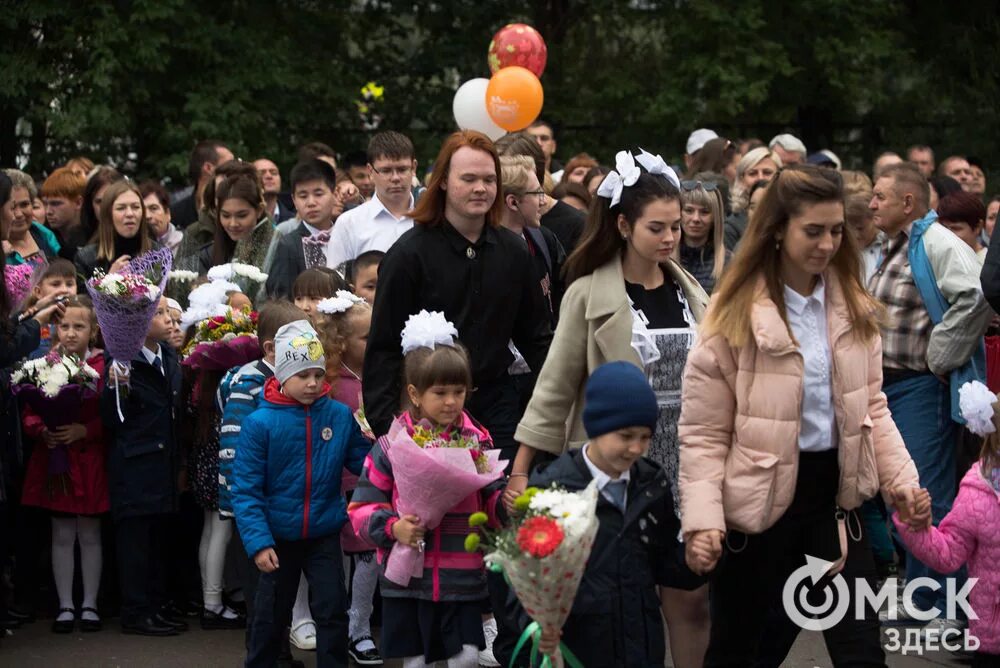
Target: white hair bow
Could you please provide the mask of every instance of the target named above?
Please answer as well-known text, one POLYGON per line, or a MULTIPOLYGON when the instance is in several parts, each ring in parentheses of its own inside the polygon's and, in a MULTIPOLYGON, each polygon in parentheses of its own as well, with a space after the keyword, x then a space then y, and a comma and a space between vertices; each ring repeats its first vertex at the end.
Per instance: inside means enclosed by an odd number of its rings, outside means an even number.
POLYGON ((334 297, 324 299, 319 302, 316 307, 319 312, 326 314, 332 314, 345 312, 357 304, 365 303, 364 299, 346 290, 338 290, 334 297))
POLYGON ((640 148, 640 154, 634 158, 646 171, 652 175, 661 175, 673 184, 675 188, 680 188, 680 181, 676 173, 664 160, 659 154, 654 155, 640 148))
POLYGON ((458 336, 458 332, 453 323, 447 320, 442 312, 421 310, 419 313, 411 315, 408 319, 401 334, 402 350, 404 355, 415 349, 424 347, 433 349, 438 345, 454 345, 455 340, 458 336))
POLYGON ((997 400, 997 396, 985 385, 978 381, 970 381, 962 385, 959 390, 959 405, 962 416, 966 421, 967 428, 976 435, 983 437, 996 431, 993 421, 994 413, 993 405, 997 400))
POLYGON ((635 184, 641 172, 630 152, 626 151, 621 151, 616 154, 616 169, 609 172, 598 188, 597 195, 611 200, 611 206, 616 206, 619 202, 624 188, 635 184))

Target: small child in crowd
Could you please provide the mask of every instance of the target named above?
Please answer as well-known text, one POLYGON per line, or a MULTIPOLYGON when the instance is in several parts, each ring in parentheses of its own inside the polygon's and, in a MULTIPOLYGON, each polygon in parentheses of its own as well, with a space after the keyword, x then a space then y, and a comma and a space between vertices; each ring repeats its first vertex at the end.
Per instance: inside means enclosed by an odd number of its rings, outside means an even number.
POLYGON ((316 306, 322 300, 334 297, 338 290, 347 290, 348 286, 336 271, 322 267, 305 270, 297 276, 292 286, 292 299, 295 305, 307 314, 311 321, 315 318, 316 306))
POLYGON ((304 319, 282 326, 275 335, 275 376, 265 381, 262 405, 244 421, 234 467, 232 502, 241 539, 261 572, 250 631, 247 667, 273 667, 277 661, 286 620, 293 608, 302 571, 309 582, 311 607, 316 626, 317 666, 347 666, 347 605, 339 533, 348 516, 340 488, 341 470, 345 467, 358 475, 370 446, 347 407, 329 398, 324 351, 314 328, 304 319))
MULTIPOLYGON (((27 310, 44 300, 77 294, 76 270, 72 262, 59 258, 46 265, 37 279, 31 292, 22 306, 23 310, 27 310)), ((28 358, 34 359, 44 357, 52 347, 56 324, 42 326, 40 345, 28 358)))
POLYGON ((180 303, 173 299, 167 298, 167 304, 172 326, 168 343, 175 351, 179 351, 183 346, 185 334, 181 327, 181 320, 183 313, 180 303))
MULTIPOLYGON (((305 313, 286 300, 268 301, 259 311, 257 336, 262 355, 261 359, 230 371, 221 381, 217 397, 222 418, 220 433, 219 468, 219 512, 223 517, 233 518, 232 494, 233 466, 241 435, 242 423, 262 403, 264 383, 275 374, 275 335, 282 326, 306 318, 305 313)), ((238 569, 247 611, 247 636, 249 649, 249 631, 255 611, 254 600, 260 573, 254 562, 252 554, 247 554, 247 564, 241 562, 238 569)), ((291 654, 287 634, 283 640, 279 660, 291 661, 291 654)), ((288 627, 290 620, 284 620, 284 627, 288 627)))
MULTIPOLYGON (((970 431, 985 438, 979 459, 964 476, 950 511, 938 525, 915 531, 894 512, 893 519, 901 538, 915 557, 928 566, 944 574, 952 573, 967 564, 969 577, 979 579, 968 594, 968 602, 977 618, 970 618, 968 632, 980 641, 972 666, 1000 666, 1000 570, 996 565, 1000 553, 1000 430, 1000 406, 995 395, 979 383, 980 416, 989 415, 989 419, 976 420, 967 413, 963 396, 963 413, 970 431)), ((919 512, 930 508, 931 500, 926 490, 921 490, 917 500, 919 512)), ((938 626, 942 639, 948 620, 938 619, 930 623, 938 626)), ((959 638, 946 638, 956 643, 959 638)))
MULTIPOLYGON (((51 511, 52 567, 60 609, 51 629, 56 633, 72 633, 77 616, 73 600, 73 587, 76 564, 74 554, 75 543, 79 540, 83 598, 79 616, 80 631, 93 632, 101 629, 101 621, 96 607, 102 568, 102 554, 100 516, 109 510, 108 484, 105 466, 106 451, 98 397, 85 398, 79 410, 79 421, 50 431, 26 404, 22 409, 24 432, 27 437, 48 447, 34 446, 26 471, 22 499, 23 505, 40 507, 51 511), (55 479, 50 475, 49 458, 56 447, 65 447, 69 465, 68 478, 55 479)), ((76 355, 103 377, 104 359, 102 351, 94 349, 98 333, 96 315, 89 297, 73 295, 65 301, 66 310, 57 326, 58 349, 61 353, 76 355)), ((98 381, 98 393, 104 385, 98 381)))
POLYGON ((374 250, 363 253, 350 263, 350 282, 354 287, 354 293, 365 299, 369 304, 373 305, 377 288, 378 268, 385 254, 383 251, 374 250))
MULTIPOLYGON (((481 554, 468 555, 463 547, 470 514, 485 511, 494 527, 501 521, 502 505, 499 500, 506 480, 502 478, 466 498, 447 513, 437 529, 427 530, 416 515, 400 515, 394 505, 398 495, 388 452, 392 445, 384 436, 372 447, 350 506, 352 522, 356 530, 378 547, 381 559, 398 543, 425 549, 424 574, 402 587, 384 577, 380 579, 382 597, 382 652, 388 658, 401 658, 406 668, 447 660, 450 667, 475 668, 479 663, 479 651, 487 648, 482 617, 483 601, 489 597, 481 554)), ((426 340, 410 341, 409 325, 422 314, 412 317, 403 333, 404 371, 409 408, 395 420, 411 435, 422 420, 430 422, 433 429, 446 437, 459 430, 463 436, 476 437, 483 449, 492 447, 492 437, 464 411, 465 399, 473 384, 467 352, 454 340, 455 330, 436 332, 430 348, 426 340)))
POLYGON ((179 470, 178 419, 181 413, 181 375, 176 352, 166 343, 172 327, 166 298, 162 298, 148 329, 143 349, 131 362, 131 371, 120 375, 109 362, 106 366, 107 377, 100 402, 109 450, 107 465, 112 516, 115 523, 122 607, 121 626, 124 633, 169 637, 187 629, 187 624, 173 618, 162 609, 167 601, 164 578, 167 549, 164 543, 170 514, 177 510, 177 483, 179 470), (120 407, 125 419, 119 420, 115 381, 121 384, 120 407))
MULTIPOLYGON (((317 329, 327 355, 327 379, 333 387, 333 398, 348 406, 357 417, 361 406, 362 379, 361 374, 372 312, 371 306, 357 295, 346 291, 338 291, 335 297, 321 301, 317 306, 318 316, 317 329)), ((353 660, 360 665, 381 665, 382 661, 373 639, 370 624, 374 597, 378 581, 378 565, 370 545, 355 532, 352 524, 348 523, 342 529, 341 540, 344 553, 351 556, 354 567, 350 590, 351 596, 349 638, 349 652, 353 660)), ((345 469, 342 478, 342 490, 348 503, 359 478, 345 469)))
MULTIPOLYGON (((595 479, 601 492, 597 507, 598 533, 569 617, 561 633, 561 641, 590 668, 618 666, 663 666, 665 658, 664 630, 656 588, 658 584, 692 590, 705 583, 687 568, 677 536, 680 529, 666 472, 646 456, 658 417, 657 399, 641 369, 627 362, 611 362, 598 367, 586 382, 583 422, 590 441, 581 449, 569 451, 531 476, 530 485, 543 489, 555 483, 569 491, 580 491, 595 479)), ((548 654, 553 654, 560 640, 559 629, 544 629, 539 649, 548 654)))

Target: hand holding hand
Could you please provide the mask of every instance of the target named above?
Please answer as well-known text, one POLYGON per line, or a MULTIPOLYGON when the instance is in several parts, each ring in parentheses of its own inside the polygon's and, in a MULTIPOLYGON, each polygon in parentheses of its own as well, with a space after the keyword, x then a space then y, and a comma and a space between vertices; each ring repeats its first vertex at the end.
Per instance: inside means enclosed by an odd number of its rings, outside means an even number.
POLYGON ((260 572, 269 573, 273 572, 279 568, 278 556, 272 546, 258 551, 254 557, 254 561, 260 572))
POLYGON ((420 519, 414 515, 404 515, 392 525, 392 531, 393 535, 399 543, 415 548, 418 548, 420 542, 424 539, 426 529, 420 525, 420 519))
POLYGON ((514 504, 516 499, 526 490, 527 486, 528 478, 522 475, 518 475, 510 477, 502 496, 502 500, 506 509, 509 514, 513 515, 516 511, 514 504))
POLYGON ((908 524, 912 530, 921 530, 929 528, 932 523, 932 507, 930 494, 927 489, 924 488, 914 491, 914 507, 908 524))
POLYGON ((57 443, 67 445, 86 438, 86 427, 78 423, 75 423, 56 428, 54 437, 57 443))
POLYGON ((51 431, 47 428, 43 428, 41 435, 43 441, 48 448, 51 449, 55 448, 59 443, 54 432, 51 431))
POLYGON ((722 543, 724 536, 723 532, 715 529, 694 532, 686 539, 685 548, 685 557, 688 567, 695 573, 699 575, 707 574, 714 569, 722 555, 722 543))

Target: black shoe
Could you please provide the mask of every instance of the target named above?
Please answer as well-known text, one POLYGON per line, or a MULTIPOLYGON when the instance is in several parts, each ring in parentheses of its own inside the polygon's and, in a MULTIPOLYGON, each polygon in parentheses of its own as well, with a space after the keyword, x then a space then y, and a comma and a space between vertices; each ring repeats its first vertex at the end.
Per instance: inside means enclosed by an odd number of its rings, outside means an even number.
POLYGON ((61 608, 58 613, 59 614, 66 612, 70 613, 74 616, 67 620, 57 620, 52 623, 52 632, 59 634, 68 634, 73 632, 75 624, 75 611, 70 608, 61 608))
POLYGON ((189 627, 187 623, 171 617, 161 612, 153 616, 153 619, 157 624, 171 628, 178 632, 187 631, 189 627))
POLYGON ((303 661, 295 659, 291 653, 289 637, 287 632, 282 635, 282 642, 277 663, 278 668, 306 668, 303 661))
POLYGON ((233 618, 226 617, 222 612, 218 613, 207 610, 203 611, 201 619, 201 628, 204 630, 218 630, 241 629, 246 627, 246 618, 238 616, 233 618))
POLYGON ((13 606, 9 606, 7 612, 8 617, 18 621, 23 624, 33 623, 36 619, 35 615, 29 612, 23 611, 13 606))
POLYGON ((121 623, 122 633, 150 636, 157 636, 161 637, 178 635, 178 631, 172 627, 161 624, 154 615, 145 618, 134 624, 129 624, 121 623))
POLYGON ((364 666, 378 666, 383 665, 383 661, 376 647, 371 648, 363 651, 358 649, 358 645, 363 641, 367 640, 374 643, 373 638, 369 636, 365 636, 352 641, 349 647, 349 655, 352 660, 359 665, 364 666))
POLYGON ((97 616, 99 612, 95 609, 90 607, 81 607, 80 628, 82 632, 97 632, 102 630, 102 623, 100 619, 95 620, 87 619, 82 617, 82 612, 90 612, 97 616))

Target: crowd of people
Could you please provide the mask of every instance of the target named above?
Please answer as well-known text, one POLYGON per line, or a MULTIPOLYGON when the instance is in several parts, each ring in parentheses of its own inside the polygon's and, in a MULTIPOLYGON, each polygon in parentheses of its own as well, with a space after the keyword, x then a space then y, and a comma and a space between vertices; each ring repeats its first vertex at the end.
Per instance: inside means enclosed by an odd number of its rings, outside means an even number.
MULTIPOLYGON (((448 135, 423 179, 410 138, 384 130, 343 163, 325 143, 305 144, 285 181, 273 159, 239 160, 221 140, 200 141, 190 154, 190 190, 170 194, 157 179, 137 183, 112 167, 77 157, 39 179, 13 168, 0 173, 0 220, 6 280, 0 284, 0 383, 3 445, 0 461, 0 627, 8 633, 49 616, 53 633, 101 632, 104 616, 119 615, 124 634, 181 636, 195 621, 208 631, 245 630, 246 666, 300 665, 290 648, 315 651, 319 666, 446 663, 455 667, 509 665, 528 618, 504 578, 463 547, 470 515, 484 512, 491 527, 508 523, 529 484, 582 489, 593 479, 600 490, 598 536, 565 628, 542 628, 540 651, 555 654, 560 641, 588 666, 662 666, 668 649, 675 667, 782 664, 799 631, 782 606, 783 582, 812 555, 832 562, 816 593, 838 573, 849 581, 929 577, 941 584, 913 594, 919 609, 943 611, 921 630, 929 635, 961 630, 978 638, 974 665, 1000 665, 1000 619, 994 561, 1000 547, 1000 436, 966 423, 960 389, 970 380, 991 381, 1000 308, 1000 242, 992 238, 1000 195, 989 197, 980 160, 956 154, 939 161, 925 144, 879 155, 871 171, 847 170, 829 149, 810 153, 796 136, 730 140, 705 127, 690 133, 680 166, 639 148, 598 160, 582 152, 560 164, 553 125, 540 121, 496 141, 469 130, 448 135), (437 527, 402 509, 391 449, 397 434, 468 441, 499 451, 506 475, 452 507, 437 527), (185 294, 163 294, 130 368, 111 362, 86 284, 158 249, 169 249, 175 273, 193 276, 185 294), (52 428, 17 393, 9 372, 53 351, 85 360, 101 378, 71 423, 52 428), (190 341, 206 318, 252 313, 257 331, 253 359, 228 369, 190 365, 190 341), (946 579, 980 578, 969 599, 979 619, 945 619, 946 579), (385 576, 386 558, 402 545, 423 552, 425 568, 405 585, 385 576), (256 266, 263 280, 243 285, 212 283, 214 268, 256 266), (56 452, 68 452, 68 467, 53 475, 56 452), (208 312, 195 305, 194 290, 211 295, 208 312)), ((911 611, 877 610, 868 602, 823 633, 834 666, 886 665, 880 626, 918 621, 911 611)))

